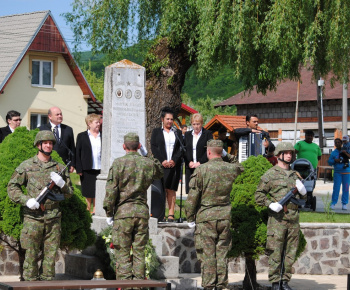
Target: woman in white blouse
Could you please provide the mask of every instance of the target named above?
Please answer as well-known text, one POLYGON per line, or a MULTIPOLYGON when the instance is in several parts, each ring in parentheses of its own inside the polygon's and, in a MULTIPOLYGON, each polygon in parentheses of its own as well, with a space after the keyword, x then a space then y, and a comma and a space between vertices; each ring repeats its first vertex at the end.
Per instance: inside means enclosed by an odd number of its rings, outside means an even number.
POLYGON ((167 107, 162 109, 161 117, 162 127, 156 128, 152 131, 151 142, 151 149, 154 156, 156 158, 161 162, 164 172, 164 185, 166 192, 166 197, 168 202, 169 212, 167 222, 174 222, 174 217, 176 196, 176 192, 178 187, 180 176, 181 160, 180 141, 178 141, 183 139, 181 130, 173 129, 174 121, 174 112, 169 108, 167 107))
POLYGON ((189 191, 189 182, 191 174, 194 172, 195 168, 208 161, 206 149, 207 141, 213 139, 212 132, 203 128, 203 118, 201 114, 197 113, 191 116, 191 125, 193 130, 185 132, 185 142, 186 152, 185 157, 186 191, 187 195, 189 191))
POLYGON ((101 165, 101 142, 102 138, 100 130, 101 122, 100 123, 101 116, 96 114, 89 114, 85 119, 88 129, 89 130, 79 133, 77 137, 76 150, 76 171, 80 176, 82 191, 82 195, 86 198, 87 204, 87 209, 90 213, 91 209, 91 205, 93 204, 92 216, 95 214, 95 192, 97 175, 101 174, 100 173, 101 165))

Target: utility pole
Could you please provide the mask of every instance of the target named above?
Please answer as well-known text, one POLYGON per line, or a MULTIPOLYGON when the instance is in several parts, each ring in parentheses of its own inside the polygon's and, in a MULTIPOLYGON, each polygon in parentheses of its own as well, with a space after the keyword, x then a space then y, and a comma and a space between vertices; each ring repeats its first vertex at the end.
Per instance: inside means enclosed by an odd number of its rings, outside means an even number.
POLYGON ((347 122, 348 103, 347 90, 348 92, 347 84, 344 83, 343 85, 343 89, 342 106, 342 136, 348 135, 347 122))
POLYGON ((325 145, 324 138, 324 131, 323 112, 323 106, 322 91, 324 84, 324 80, 321 79, 321 77, 318 78, 317 87, 317 109, 318 125, 319 143, 319 147, 320 147, 322 152, 325 145))

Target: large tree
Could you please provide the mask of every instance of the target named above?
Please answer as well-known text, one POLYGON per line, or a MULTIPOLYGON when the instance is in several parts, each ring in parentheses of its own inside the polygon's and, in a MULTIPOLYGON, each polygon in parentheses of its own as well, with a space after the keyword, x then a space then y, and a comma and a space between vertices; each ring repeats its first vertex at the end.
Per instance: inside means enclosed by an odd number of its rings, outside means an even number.
POLYGON ((180 94, 187 70, 194 64, 199 75, 203 77, 210 77, 225 65, 231 66, 235 72, 232 77, 241 80, 244 87, 248 91, 254 88, 259 92, 276 89, 277 84, 286 78, 297 80, 300 76, 300 66, 304 65, 313 70, 315 79, 321 76, 325 77, 332 71, 335 79, 347 83, 349 78, 350 56, 350 0, 181 0, 74 0, 71 12, 64 15, 74 31, 76 43, 85 41, 92 46, 93 52, 107 53, 111 62, 117 61, 119 51, 136 41, 141 42, 152 39, 153 43, 143 64, 147 73, 146 89, 147 127, 148 139, 153 128, 159 125, 160 109, 167 104, 179 111, 181 103, 180 94))

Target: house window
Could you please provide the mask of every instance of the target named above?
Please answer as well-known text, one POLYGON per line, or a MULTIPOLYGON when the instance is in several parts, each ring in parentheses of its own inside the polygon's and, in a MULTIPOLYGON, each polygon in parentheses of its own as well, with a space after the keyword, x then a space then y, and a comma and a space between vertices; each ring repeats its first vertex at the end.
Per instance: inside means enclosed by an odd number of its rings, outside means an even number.
POLYGON ((37 128, 44 124, 48 123, 48 115, 46 114, 31 113, 30 118, 30 129, 32 130, 37 128))
POLYGON ((51 61, 36 60, 32 60, 32 78, 31 83, 33 86, 52 87, 53 87, 53 62, 51 61))

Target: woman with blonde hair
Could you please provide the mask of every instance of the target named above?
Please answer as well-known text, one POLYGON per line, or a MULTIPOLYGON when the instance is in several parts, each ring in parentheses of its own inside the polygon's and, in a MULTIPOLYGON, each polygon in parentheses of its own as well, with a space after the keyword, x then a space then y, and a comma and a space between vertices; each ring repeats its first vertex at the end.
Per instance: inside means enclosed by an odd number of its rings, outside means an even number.
POLYGON ((207 141, 213 139, 212 132, 203 128, 203 118, 200 113, 196 113, 191 116, 191 122, 192 130, 185 133, 185 145, 186 149, 185 162, 185 172, 186 192, 188 195, 189 189, 189 183, 190 177, 196 168, 202 164, 208 161, 206 150, 207 141))
POLYGON ((101 124, 101 116, 96 114, 89 114, 85 119, 87 126, 87 131, 82 132, 78 134, 77 138, 76 149, 76 171, 80 176, 82 191, 82 195, 86 198, 87 204, 87 210, 94 215, 95 213, 95 192, 97 175, 101 174, 100 173, 101 165, 101 144, 102 138, 100 130, 101 124), (93 208, 92 213, 91 210, 91 206, 93 203, 93 208))

